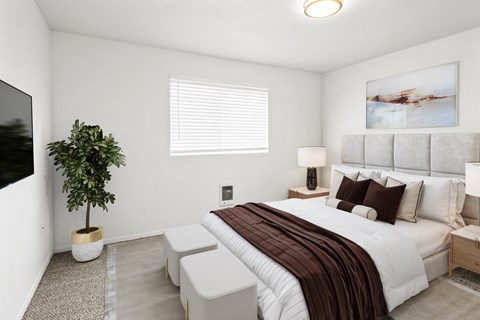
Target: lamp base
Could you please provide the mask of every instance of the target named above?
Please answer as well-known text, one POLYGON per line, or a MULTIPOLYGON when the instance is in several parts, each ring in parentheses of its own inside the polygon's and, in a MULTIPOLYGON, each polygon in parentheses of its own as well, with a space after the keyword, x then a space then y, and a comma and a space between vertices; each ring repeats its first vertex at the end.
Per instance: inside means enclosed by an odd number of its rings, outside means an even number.
POLYGON ((308 190, 315 190, 317 187, 317 169, 315 168, 308 168, 307 170, 307 174, 306 185, 308 190))

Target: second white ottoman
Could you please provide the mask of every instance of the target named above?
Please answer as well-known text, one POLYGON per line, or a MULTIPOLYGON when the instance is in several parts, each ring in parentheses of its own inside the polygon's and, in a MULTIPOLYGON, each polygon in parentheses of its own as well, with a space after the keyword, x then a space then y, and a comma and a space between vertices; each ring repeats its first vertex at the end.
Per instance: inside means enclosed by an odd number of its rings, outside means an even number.
POLYGON ((186 313, 185 318, 191 320, 257 320, 257 284, 256 277, 232 254, 223 248, 181 258, 180 297, 186 313))
POLYGON ((185 256, 202 252, 215 249, 217 248, 217 239, 212 235, 202 226, 198 224, 190 225, 164 230, 164 245, 165 267, 165 274, 170 276, 172 281, 176 286, 180 286, 180 259, 185 256))

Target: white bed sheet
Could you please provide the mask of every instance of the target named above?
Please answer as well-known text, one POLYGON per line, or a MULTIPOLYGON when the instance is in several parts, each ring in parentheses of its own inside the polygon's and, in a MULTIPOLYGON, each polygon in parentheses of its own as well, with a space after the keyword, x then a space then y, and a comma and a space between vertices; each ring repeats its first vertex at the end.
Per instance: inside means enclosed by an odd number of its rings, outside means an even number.
POLYGON ((448 248, 450 243, 450 231, 456 230, 444 224, 427 219, 417 217, 417 222, 415 223, 397 219, 395 225, 393 225, 383 222, 379 222, 390 228, 399 232, 414 242, 422 258, 424 259, 429 256, 448 248))
MULTIPOLYGON (((375 263, 380 275, 388 308, 391 310, 412 296, 417 294, 429 286, 427 280, 422 259, 414 243, 402 234, 389 226, 362 218, 324 205, 326 200, 317 198, 308 200, 292 199, 267 203, 271 206, 290 213, 335 232, 355 242, 367 251, 375 263)), ((258 297, 259 307, 265 320, 290 320, 310 319, 299 281, 289 272, 277 263, 256 249, 214 214, 208 214, 203 220, 202 224, 213 234, 233 253, 248 266, 259 279, 258 297)))

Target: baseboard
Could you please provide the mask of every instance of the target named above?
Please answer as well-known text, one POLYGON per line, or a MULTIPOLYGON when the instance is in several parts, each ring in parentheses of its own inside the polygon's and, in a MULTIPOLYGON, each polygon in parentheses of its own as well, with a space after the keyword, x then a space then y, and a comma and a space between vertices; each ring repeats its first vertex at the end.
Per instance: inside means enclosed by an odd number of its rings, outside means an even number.
POLYGON ((53 252, 50 252, 50 253, 47 257, 39 273, 36 278, 32 287, 17 317, 18 320, 21 320, 23 317, 38 286, 46 270, 53 255, 53 252))
MULTIPOLYGON (((139 239, 149 237, 161 235, 163 234, 163 230, 157 230, 153 231, 142 233, 135 234, 124 236, 112 238, 104 239, 104 244, 109 244, 139 239)), ((62 252, 71 251, 71 246, 66 246, 68 247, 63 247, 54 249, 54 253, 58 253, 62 252)))

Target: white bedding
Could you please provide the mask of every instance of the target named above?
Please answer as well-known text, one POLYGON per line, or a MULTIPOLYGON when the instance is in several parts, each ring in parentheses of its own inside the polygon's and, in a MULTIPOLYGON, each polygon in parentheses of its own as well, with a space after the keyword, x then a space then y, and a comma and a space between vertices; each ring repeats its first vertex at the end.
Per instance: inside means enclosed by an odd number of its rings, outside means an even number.
MULTIPOLYGON (((324 199, 318 198, 308 200, 292 199, 267 203, 271 206, 290 213, 335 232, 355 242, 367 251, 375 263, 380 275, 388 308, 390 310, 428 287, 427 280, 422 259, 414 243, 399 232, 385 225, 326 206, 324 199)), ((262 315, 265 320, 309 319, 306 305, 300 285, 295 277, 288 271, 252 246, 214 214, 207 214, 201 223, 213 234, 233 253, 248 266, 259 279, 258 288, 258 303, 262 315)))
POLYGON ((393 225, 379 221, 378 222, 383 224, 388 228, 394 229, 413 241, 423 259, 433 254, 448 248, 450 241, 450 231, 456 230, 444 224, 427 219, 417 217, 417 222, 415 223, 400 220, 396 220, 395 226, 393 225))

